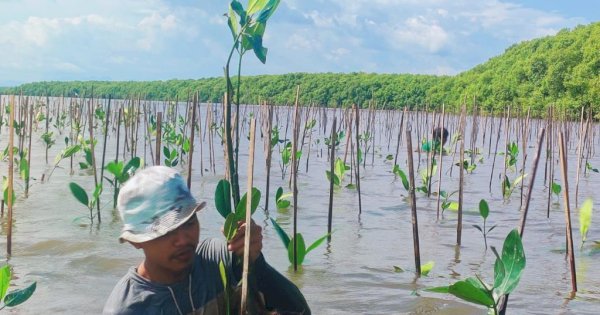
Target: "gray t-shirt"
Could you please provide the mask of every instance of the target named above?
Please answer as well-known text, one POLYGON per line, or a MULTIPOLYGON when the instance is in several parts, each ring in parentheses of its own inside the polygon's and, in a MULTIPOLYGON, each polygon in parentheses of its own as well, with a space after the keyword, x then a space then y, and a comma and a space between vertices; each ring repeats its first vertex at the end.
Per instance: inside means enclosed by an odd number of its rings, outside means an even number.
MULTIPOLYGON (((178 283, 170 285, 163 285, 152 282, 140 276, 134 267, 130 268, 127 273, 117 284, 110 295, 104 307, 103 314, 182 314, 226 314, 224 289, 219 270, 219 262, 223 261, 228 277, 228 285, 235 285, 241 277, 241 266, 233 266, 231 255, 224 242, 214 239, 206 239, 199 244, 189 277, 178 283)), ((310 310, 303 296, 296 286, 266 263, 262 254, 255 262, 252 269, 256 282, 256 287, 263 294, 267 308, 273 308, 283 313, 310 314, 310 310)))

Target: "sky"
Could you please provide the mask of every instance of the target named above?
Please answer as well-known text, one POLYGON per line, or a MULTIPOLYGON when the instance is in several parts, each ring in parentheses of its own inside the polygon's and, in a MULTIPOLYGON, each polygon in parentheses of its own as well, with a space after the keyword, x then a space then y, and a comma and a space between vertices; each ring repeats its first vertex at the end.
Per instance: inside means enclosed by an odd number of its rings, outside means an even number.
MULTIPOLYGON (((353 72, 455 75, 500 54, 512 44, 557 33, 561 29, 600 21, 600 1, 594 0, 289 0, 283 0, 267 24, 263 45, 269 49, 266 64, 261 64, 251 51, 244 55, 242 75, 277 74, 297 72, 323 72, 346 73, 353 72)), ((14 86, 22 83, 42 81, 103 80, 129 81, 183 79, 195 79, 221 76, 233 40, 224 15, 228 10, 228 0, 0 0, 0 86, 14 86)), ((245 8, 248 0, 239 0, 245 8)))

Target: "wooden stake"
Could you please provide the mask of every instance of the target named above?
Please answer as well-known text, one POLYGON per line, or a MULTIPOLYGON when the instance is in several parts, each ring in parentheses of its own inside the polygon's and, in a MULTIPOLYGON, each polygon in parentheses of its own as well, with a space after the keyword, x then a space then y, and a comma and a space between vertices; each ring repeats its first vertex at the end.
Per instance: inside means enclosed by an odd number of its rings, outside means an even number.
POLYGON ((247 192, 245 226, 244 251, 243 263, 242 286, 241 307, 240 314, 247 314, 248 283, 248 278, 250 261, 249 257, 251 234, 251 217, 253 177, 254 163, 255 139, 256 119, 252 117, 250 124, 250 137, 247 176, 247 192))
POLYGON ((10 108, 9 134, 9 138, 8 177, 7 202, 8 215, 7 244, 7 256, 11 256, 12 252, 12 236, 13 214, 13 191, 14 157, 14 112, 15 108, 14 103, 14 95, 11 95, 9 104, 10 108))
POLYGON ((332 221, 333 198, 334 182, 335 153, 335 143, 337 140, 337 135, 336 131, 337 123, 337 118, 338 117, 334 116, 330 139, 331 139, 330 144, 331 148, 330 149, 330 183, 329 188, 330 186, 329 198, 328 221, 328 242, 331 241, 332 221))
POLYGON ((565 140, 562 132, 559 132, 559 151, 561 163, 561 170, 563 182, 563 199, 565 211, 566 230, 567 244, 567 252, 569 263, 571 275, 572 292, 577 292, 577 284, 575 264, 575 260, 573 248, 572 230, 571 225, 570 209, 570 205, 568 187, 568 181, 567 164, 565 140))
POLYGON ((409 190, 411 206, 412 221, 413 233, 413 241, 415 264, 415 269, 418 277, 422 276, 421 275, 420 250, 419 243, 418 222, 417 217, 416 198, 415 189, 414 168, 413 164, 412 143, 411 128, 409 127, 406 132, 407 148, 408 164, 409 178, 410 188, 409 190))

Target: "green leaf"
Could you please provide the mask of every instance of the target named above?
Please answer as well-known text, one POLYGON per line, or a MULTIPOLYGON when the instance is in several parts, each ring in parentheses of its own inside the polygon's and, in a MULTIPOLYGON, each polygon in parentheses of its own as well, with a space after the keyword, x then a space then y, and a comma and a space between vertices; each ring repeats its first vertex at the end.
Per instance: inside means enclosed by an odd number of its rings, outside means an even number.
POLYGON ((242 4, 236 0, 232 0, 230 4, 230 9, 234 11, 240 18, 240 23, 241 25, 245 25, 246 23, 247 15, 246 11, 244 11, 242 4))
POLYGON ((19 163, 19 165, 20 175, 23 180, 28 180, 29 178, 30 173, 29 172, 29 165, 26 159, 24 158, 23 157, 19 163))
MULTIPOLYGON (((340 186, 340 181, 338 176, 334 174, 333 175, 333 179, 334 185, 339 186, 340 186)), ((327 170, 326 172, 326 176, 329 182, 330 181, 332 180, 331 173, 331 172, 327 170)))
POLYGON ((394 270, 394 272, 399 273, 404 272, 404 269, 398 266, 393 266, 394 270))
POLYGON ((458 211, 459 205, 459 203, 454 201, 451 201, 448 207, 448 209, 454 211, 458 211))
POLYGON ((330 235, 330 233, 325 234, 325 235, 318 239, 309 246, 306 250, 306 254, 307 254, 314 249, 323 243, 330 235))
POLYGON ((34 292, 36 288, 36 282, 33 282, 32 284, 27 287, 23 289, 17 290, 10 293, 4 298, 4 304, 9 307, 13 307, 18 305, 24 302, 29 299, 34 292))
POLYGON ((484 220, 487 219, 487 218, 489 214, 489 207, 487 202, 485 199, 481 199, 479 205, 479 212, 482 217, 484 220))
POLYGON ((231 187, 228 181, 223 179, 219 181, 217 187, 215 191, 215 205, 217 210, 224 219, 231 213, 231 187))
POLYGON ((434 261, 430 261, 425 264, 421 266, 421 274, 426 277, 433 268, 435 264, 434 261))
POLYGON ((124 166, 122 175, 120 179, 123 184, 129 177, 132 174, 140 167, 141 163, 141 159, 138 157, 134 157, 124 166))
POLYGON ((221 278, 222 283, 224 288, 227 288, 227 275, 225 270, 225 266, 222 260, 220 261, 219 262, 219 270, 221 278))
POLYGON ((238 221, 236 218, 234 213, 230 213, 226 218, 223 229, 224 229, 224 234, 227 240, 230 241, 236 235, 238 227, 237 223, 238 221))
POLYGON ((10 267, 8 264, 3 266, 0 269, 0 300, 3 299, 9 286, 9 285, 11 278, 11 272, 10 267))
POLYGON ((87 207, 89 206, 89 200, 88 196, 86 192, 82 187, 77 184, 73 182, 72 181, 69 185, 71 191, 75 198, 81 203, 87 207))
POLYGON ((258 23, 266 23, 269 18, 273 14, 280 2, 280 0, 268 0, 268 1, 261 11, 256 19, 258 23))
POLYGON ((272 218, 270 218, 271 221, 276 231, 283 243, 285 248, 287 249, 290 242, 290 238, 289 237, 277 222, 272 218))
POLYGON ((524 270, 526 263, 525 255, 521 239, 517 230, 518 229, 513 229, 506 238, 504 242, 501 260, 504 266, 505 274, 502 279, 495 279, 494 286, 499 296, 510 293, 515 289, 519 282, 523 270, 524 270))
MULTIPOLYGON (((306 248, 305 243, 303 237, 301 233, 297 233, 296 236, 297 242, 296 240, 297 249, 296 247, 297 253, 296 251, 297 257, 297 264, 300 265, 303 263, 306 253, 306 248)), ((294 238, 292 238, 289 243, 288 246, 288 256, 289 260, 293 265, 294 259, 294 238)))
MULTIPOLYGON (((246 214, 247 194, 248 193, 244 194, 237 206, 235 211, 236 217, 239 220, 245 220, 246 214)), ((259 203, 260 203, 261 193, 258 189, 253 187, 252 189, 251 210, 251 214, 253 214, 257 208, 259 203)))
POLYGON ((580 232, 582 239, 582 243, 586 241, 587 237, 588 230, 591 224, 592 218, 593 201, 590 197, 584 201, 584 202, 579 210, 579 214, 580 232))
POLYGON ((553 193, 556 195, 559 195, 561 191, 562 190, 561 185, 557 184, 559 183, 553 182, 552 183, 551 188, 553 193))
POLYGON ((113 174, 117 178, 121 176, 123 169, 123 162, 118 162, 112 161, 108 163, 105 168, 109 173, 113 174))
POLYGON ((469 302, 488 307, 492 307, 495 302, 491 292, 485 289, 477 278, 469 278, 468 279, 459 281, 453 284, 448 287, 448 293, 449 293, 459 298, 469 302))
POLYGON ((448 294, 449 292, 449 286, 441 286, 437 287, 434 287, 425 289, 425 291, 433 292, 438 293, 444 293, 448 294))
POLYGON ((280 200, 276 202, 278 210, 279 209, 284 209, 288 208, 291 204, 291 202, 287 200, 280 200))
POLYGON ((281 187, 279 187, 276 192, 275 199, 278 202, 283 194, 283 188, 281 187))
POLYGON ((394 174, 395 174, 400 177, 404 188, 408 191, 410 187, 409 184, 409 182, 405 173, 400 169, 398 165, 395 165, 393 170, 394 174))

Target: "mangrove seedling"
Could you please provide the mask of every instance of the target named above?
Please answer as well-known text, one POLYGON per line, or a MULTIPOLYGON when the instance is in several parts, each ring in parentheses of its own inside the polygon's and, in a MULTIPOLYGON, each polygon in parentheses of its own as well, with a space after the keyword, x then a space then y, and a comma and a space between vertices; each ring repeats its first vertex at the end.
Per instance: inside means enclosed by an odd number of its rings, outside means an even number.
MULTIPOLYGON (((328 233, 314 242, 307 248, 306 247, 305 242, 301 233, 296 233, 297 243, 297 264, 302 265, 305 257, 309 252, 316 248, 326 240, 330 233, 328 233)), ((287 249, 289 262, 292 264, 294 263, 294 248, 293 250, 294 237, 290 238, 287 234, 272 217, 270 219, 276 231, 283 243, 286 249, 287 249)))
POLYGON ((95 188, 92 194, 92 198, 90 199, 86 191, 79 185, 76 183, 72 182, 68 185, 73 195, 77 200, 88 208, 90 212, 89 218, 91 223, 93 223, 94 213, 93 209, 98 201, 100 195, 102 191, 102 184, 99 183, 95 188))
MULTIPOLYGON (((243 195, 238 204, 233 209, 231 206, 231 202, 232 198, 231 193, 231 186, 228 180, 219 180, 215 193, 215 205, 217 210, 225 220, 224 227, 224 233, 227 240, 228 241, 232 240, 236 235, 239 221, 244 221, 246 216, 246 211, 247 193, 243 195)), ((251 214, 253 214, 257 208, 260 201, 261 193, 259 190, 253 187, 252 189, 251 210, 251 214)))
POLYGON ((279 187, 276 192, 275 199, 277 208, 280 209, 286 209, 290 206, 291 202, 286 199, 292 195, 293 194, 289 193, 284 194, 283 192, 283 188, 279 187))
POLYGON ((482 227, 478 225, 472 225, 476 228, 483 234, 484 240, 484 244, 486 251, 487 249, 487 235, 498 225, 495 225, 488 229, 486 227, 486 221, 489 214, 489 206, 486 200, 485 199, 481 199, 479 205, 479 211, 480 215, 483 219, 483 225, 482 227))
POLYGON ((589 162, 586 162, 586 166, 585 164, 586 170, 593 172, 599 173, 599 170, 598 169, 593 167, 589 162))
POLYGON ((581 243, 580 248, 582 248, 584 244, 587 239, 587 236, 592 219, 592 215, 593 201, 590 197, 584 201, 584 202, 579 210, 579 219, 580 227, 581 243))
POLYGON ((451 294, 468 302, 484 306, 492 310, 492 314, 496 315, 500 314, 498 309, 501 300, 505 295, 510 293, 517 287, 523 271, 526 265, 526 260, 522 242, 517 229, 513 229, 506 238, 503 245, 502 256, 499 256, 494 247, 491 248, 496 256, 496 260, 494 266, 494 281, 493 285, 486 284, 479 276, 471 277, 457 282, 448 286, 443 286, 426 289, 431 292, 451 294))
MULTIPOLYGON (((476 163, 471 164, 468 159, 465 159, 462 164, 462 166, 466 171, 470 174, 475 170, 477 166, 476 163)), ((462 163, 459 162, 454 165, 459 166, 461 166, 460 164, 462 163)))
POLYGON ((76 145, 68 146, 63 150, 62 150, 60 154, 56 156, 54 163, 54 165, 49 174, 46 180, 49 180, 51 175, 58 166, 61 161, 66 158, 73 156, 73 155, 81 150, 81 145, 76 145))
POLYGON ((7 294, 6 294, 8 289, 10 285, 10 281, 12 278, 12 274, 9 264, 0 267, 0 300, 2 300, 2 304, 0 307, 0 311, 6 307, 14 307, 28 300, 32 295, 36 289, 36 283, 35 281, 28 286, 22 289, 15 290, 7 294))
POLYGON ((45 146, 46 154, 45 152, 46 163, 48 163, 48 150, 55 144, 55 140, 53 138, 53 132, 46 132, 41 135, 41 139, 43 140, 45 146))
POLYGON ((112 180, 105 176, 104 177, 111 185, 114 189, 113 202, 113 207, 116 208, 117 198, 121 187, 135 172, 139 168, 142 163, 140 157, 135 157, 125 164, 121 161, 117 162, 113 161, 109 162, 105 168, 105 169, 115 177, 112 180))
POLYGON ((518 185, 527 175, 528 174, 523 174, 519 176, 511 183, 509 179, 506 175, 502 184, 502 191, 503 197, 505 200, 509 199, 512 194, 514 190, 518 185))
MULTIPOLYGON (((3 201, 5 205, 8 205, 8 178, 5 176, 3 176, 3 181, 2 185, 3 193, 3 201)), ((16 195, 14 189, 12 191, 12 199, 13 205, 16 199, 16 195)))
POLYGON ((431 167, 427 167, 423 169, 422 168, 420 172, 421 180, 422 185, 418 187, 415 188, 416 191, 419 191, 425 194, 428 194, 430 185, 430 182, 437 170, 437 163, 435 159, 432 159, 431 163, 432 163, 431 167))
POLYGON ((342 159, 341 158, 337 158, 335 162, 334 169, 334 174, 333 174, 328 170, 326 170, 326 176, 328 180, 329 181, 333 180, 334 184, 338 187, 341 187, 344 175, 346 171, 350 170, 350 166, 344 163, 342 159))
POLYGON ((409 191, 410 187, 409 182, 405 173, 400 168, 397 164, 395 166, 394 164, 393 170, 392 172, 397 176, 401 178, 401 180, 403 187, 407 190, 405 191, 409 191))
POLYGON ((507 145, 507 155, 505 158, 505 162, 508 169, 510 169, 514 170, 516 164, 519 151, 518 145, 514 142, 511 142, 511 143, 507 145))
POLYGON ((442 216, 446 209, 457 211, 458 209, 458 202, 450 200, 450 197, 458 192, 459 191, 453 191, 453 192, 449 194, 445 191, 440 191, 440 195, 443 199, 441 200, 442 216))
POLYGON ((164 164, 165 162, 165 166, 172 167, 173 167, 177 166, 178 162, 178 156, 179 156, 177 151, 175 148, 171 150, 166 146, 164 146, 163 149, 163 153, 165 157, 164 164))
MULTIPOLYGON (((421 275, 423 276, 427 276, 433 268, 435 264, 434 261, 430 261, 423 265, 421 265, 421 275)), ((394 272, 399 273, 406 271, 402 268, 398 266, 393 266, 394 270, 394 272)))
POLYGON ((551 188, 552 194, 556 196, 557 200, 560 199, 560 194, 562 190, 562 189, 561 185, 553 181, 551 185, 551 188))

